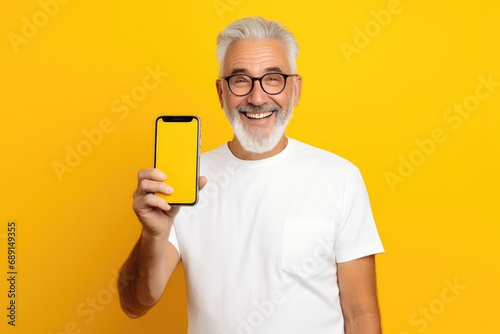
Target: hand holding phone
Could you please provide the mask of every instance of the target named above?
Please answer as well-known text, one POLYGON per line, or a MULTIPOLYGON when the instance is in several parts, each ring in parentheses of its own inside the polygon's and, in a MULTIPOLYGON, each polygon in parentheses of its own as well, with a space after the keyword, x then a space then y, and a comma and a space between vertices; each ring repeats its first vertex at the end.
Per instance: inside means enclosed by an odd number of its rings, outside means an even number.
POLYGON ((157 195, 163 198, 171 205, 193 205, 197 203, 199 190, 198 185, 201 126, 199 118, 195 116, 160 116, 156 119, 155 134, 155 148, 154 167, 164 172, 167 176, 166 183, 173 187, 174 191, 171 195, 157 193, 157 195))

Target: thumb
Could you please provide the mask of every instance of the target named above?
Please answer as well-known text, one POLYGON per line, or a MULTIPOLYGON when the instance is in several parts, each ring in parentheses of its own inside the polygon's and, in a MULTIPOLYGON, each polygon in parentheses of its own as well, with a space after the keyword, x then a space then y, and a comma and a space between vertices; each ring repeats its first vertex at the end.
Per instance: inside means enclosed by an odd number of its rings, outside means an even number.
POLYGON ((202 190, 205 186, 207 182, 207 178, 204 176, 200 176, 199 179, 199 189, 202 190))

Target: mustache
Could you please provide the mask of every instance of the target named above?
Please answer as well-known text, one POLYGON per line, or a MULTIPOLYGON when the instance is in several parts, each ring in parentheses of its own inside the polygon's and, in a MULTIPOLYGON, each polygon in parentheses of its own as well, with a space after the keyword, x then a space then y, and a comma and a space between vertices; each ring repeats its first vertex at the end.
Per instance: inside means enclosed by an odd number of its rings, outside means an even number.
POLYGON ((242 105, 237 107, 236 110, 237 111, 241 113, 242 112, 267 112, 272 111, 281 112, 282 110, 283 109, 279 106, 274 104, 265 104, 260 106, 254 105, 242 105))

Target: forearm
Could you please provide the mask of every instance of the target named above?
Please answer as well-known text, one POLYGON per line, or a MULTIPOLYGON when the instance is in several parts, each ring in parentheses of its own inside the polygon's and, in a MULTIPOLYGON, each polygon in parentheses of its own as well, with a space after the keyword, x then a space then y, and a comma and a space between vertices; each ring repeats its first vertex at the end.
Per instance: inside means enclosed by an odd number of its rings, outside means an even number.
POLYGON ((338 264, 338 279, 339 283, 341 304, 344 317, 345 334, 381 334, 380 314, 378 305, 375 272, 375 257, 371 255, 351 261, 338 264))
POLYGON ((354 317, 353 319, 345 319, 345 334, 380 334, 382 333, 380 321, 380 317, 378 311, 373 313, 368 313, 354 317))
POLYGON ((118 283, 121 306, 126 314, 133 318, 141 316, 147 312, 160 298, 170 275, 167 276, 166 264, 169 229, 162 235, 152 236, 143 232, 127 260, 121 269, 118 283))

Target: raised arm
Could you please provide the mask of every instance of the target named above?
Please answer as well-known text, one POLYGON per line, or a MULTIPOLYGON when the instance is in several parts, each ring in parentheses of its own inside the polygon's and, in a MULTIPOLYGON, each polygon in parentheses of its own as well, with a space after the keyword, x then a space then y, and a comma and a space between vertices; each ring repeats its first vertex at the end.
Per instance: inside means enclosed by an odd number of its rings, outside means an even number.
MULTIPOLYGON (((153 193, 171 194, 174 190, 163 182, 167 175, 156 169, 147 169, 138 172, 138 185, 134 195, 133 209, 142 225, 142 232, 140 237, 120 271, 118 282, 120 301, 123 310, 130 318, 136 318, 143 315, 158 302, 172 273, 179 262, 179 255, 176 249, 168 240, 175 217, 179 211, 179 207, 171 206, 163 199, 153 193)), ((206 178, 200 177, 200 189, 206 182, 206 178)))
POLYGON ((371 255, 354 260, 338 264, 338 276, 340 292, 340 299, 345 322, 345 334, 381 334, 380 316, 377 297, 375 271, 375 256, 371 255))

